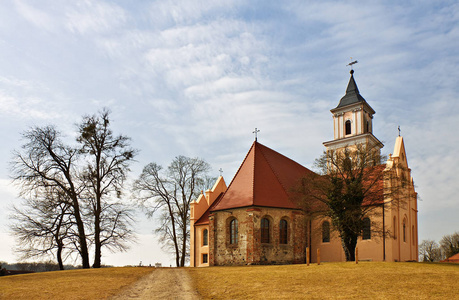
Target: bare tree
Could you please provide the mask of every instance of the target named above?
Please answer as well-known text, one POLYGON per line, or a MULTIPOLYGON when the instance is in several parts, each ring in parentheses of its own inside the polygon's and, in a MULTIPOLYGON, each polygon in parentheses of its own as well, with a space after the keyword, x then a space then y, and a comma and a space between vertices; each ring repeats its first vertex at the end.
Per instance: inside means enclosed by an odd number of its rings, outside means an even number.
POLYGON ((111 198, 121 197, 124 183, 129 170, 129 164, 138 152, 130 147, 130 139, 124 135, 115 136, 110 128, 109 110, 105 109, 98 114, 100 115, 85 116, 78 127, 79 133, 78 142, 82 144, 81 152, 86 154, 88 163, 84 170, 83 177, 86 190, 85 194, 90 202, 91 215, 94 223, 94 242, 95 252, 93 268, 100 268, 102 247, 106 246, 113 249, 126 250, 125 242, 132 239, 132 232, 130 228, 131 212, 124 204, 119 201, 115 203, 111 198))
POLYGON ((68 200, 68 204, 76 227, 77 240, 75 241, 77 249, 81 257, 83 268, 90 268, 89 255, 84 220, 80 200, 81 186, 78 182, 78 170, 76 165, 79 151, 75 148, 63 144, 60 133, 52 126, 35 127, 25 132, 23 136, 26 142, 22 147, 22 152, 15 150, 12 165, 12 175, 13 179, 21 188, 21 196, 29 195, 39 190, 56 191, 68 200))
POLYGON ((441 258, 441 250, 438 244, 433 240, 423 240, 419 246, 419 250, 420 260, 426 262, 432 262, 439 261, 441 258))
POLYGON ((459 253, 459 232, 455 232, 455 233, 448 235, 444 235, 440 241, 440 247, 444 258, 448 258, 458 253, 459 253))
POLYGON ((101 249, 104 247, 112 251, 127 249, 126 242, 133 239, 132 224, 132 210, 120 201, 129 166, 137 151, 130 147, 129 138, 125 136, 114 136, 110 128, 109 112, 105 110, 97 116, 84 117, 78 127, 79 133, 77 141, 81 146, 69 147, 62 142, 60 133, 52 126, 31 128, 22 135, 25 141, 21 151, 14 152, 11 171, 14 182, 20 186, 20 196, 27 200, 23 209, 13 208, 13 217, 18 222, 12 228, 23 241, 29 241, 22 244, 24 252, 28 255, 53 252, 56 248, 56 255, 61 263, 63 249, 75 249, 81 257, 83 268, 89 268, 89 245, 94 245, 95 250, 94 267, 101 267, 101 249))
MULTIPOLYGON (((376 214, 376 208, 381 207, 385 196, 391 192, 384 189, 382 182, 386 180, 381 163, 383 159, 376 148, 363 145, 356 145, 351 148, 346 148, 334 151, 330 150, 315 161, 315 165, 320 171, 320 176, 312 172, 302 179, 295 192, 300 195, 297 200, 306 212, 321 212, 323 216, 331 218, 332 228, 339 233, 347 261, 355 261, 355 250, 358 238, 362 233, 365 226, 364 221, 369 214, 376 214)), ((379 224, 372 224, 373 229, 379 224)))
POLYGON ((60 269, 64 270, 64 251, 67 250, 67 256, 76 250, 74 249, 65 248, 66 241, 64 240, 71 238, 70 230, 73 224, 70 203, 65 194, 59 191, 55 191, 45 190, 25 200, 21 209, 17 207, 13 206, 13 214, 9 217, 15 221, 11 226, 11 230, 15 235, 21 245, 18 250, 22 255, 22 259, 38 257, 45 255, 52 255, 56 257, 60 269))
POLYGON ((133 190, 140 206, 144 208, 148 216, 151 217, 156 213, 160 213, 159 220, 160 224, 155 231, 161 235, 161 241, 166 248, 171 248, 175 256, 177 267, 185 265, 186 257, 189 255, 187 251, 188 247, 189 231, 189 213, 191 201, 197 198, 203 186, 208 182, 206 176, 210 169, 209 164, 202 159, 180 156, 175 158, 165 171, 159 164, 151 163, 146 166, 139 177, 135 182, 133 186, 133 190))

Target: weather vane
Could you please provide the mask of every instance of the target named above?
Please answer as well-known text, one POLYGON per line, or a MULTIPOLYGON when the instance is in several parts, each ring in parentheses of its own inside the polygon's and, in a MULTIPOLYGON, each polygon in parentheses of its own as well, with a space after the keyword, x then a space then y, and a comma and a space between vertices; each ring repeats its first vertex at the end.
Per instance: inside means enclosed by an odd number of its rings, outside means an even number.
POLYGON ((257 141, 257 133, 261 131, 256 128, 255 129, 252 133, 256 134, 255 135, 255 141, 257 141))
POLYGON ((223 172, 222 168, 221 167, 219 170, 220 174, 221 177, 223 172))
POLYGON ((399 138, 401 136, 401 132, 400 125, 398 127, 399 135, 398 133, 399 138))
MULTIPOLYGON (((351 62, 346 66, 350 66, 351 68, 352 71, 353 69, 353 65, 359 62, 356 60, 351 62)), ((352 56, 351 59, 352 61, 352 56)))

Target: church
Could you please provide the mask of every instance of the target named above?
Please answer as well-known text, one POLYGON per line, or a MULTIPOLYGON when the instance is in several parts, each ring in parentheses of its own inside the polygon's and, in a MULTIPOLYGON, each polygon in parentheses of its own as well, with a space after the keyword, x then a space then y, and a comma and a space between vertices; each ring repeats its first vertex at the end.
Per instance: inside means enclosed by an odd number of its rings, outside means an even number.
MULTIPOLYGON (((298 181, 314 173, 300 164, 260 143, 255 139, 232 181, 228 186, 221 175, 212 188, 202 193, 190 206, 190 267, 233 265, 268 264, 305 264, 307 252, 311 263, 317 262, 318 249, 320 252, 320 261, 331 262, 345 261, 345 255, 338 232, 332 230, 331 221, 319 213, 306 214, 292 198, 291 191, 298 181)), ((384 164, 378 166, 384 177, 391 180, 380 180, 384 191, 390 190, 392 186, 403 186, 395 193, 384 193, 378 203, 373 203, 373 211, 363 221, 365 225, 364 230, 357 243, 359 260, 372 261, 418 261, 418 231, 417 194, 408 164, 403 138, 399 135, 396 139, 393 152, 384 164), (406 201, 392 201, 401 197, 406 201)), ((323 143, 327 151, 334 151, 357 145, 367 145, 379 152, 383 145, 373 134, 373 117, 375 112, 360 93, 351 70, 351 76, 345 93, 336 107, 332 109, 334 136, 333 140, 323 143)))

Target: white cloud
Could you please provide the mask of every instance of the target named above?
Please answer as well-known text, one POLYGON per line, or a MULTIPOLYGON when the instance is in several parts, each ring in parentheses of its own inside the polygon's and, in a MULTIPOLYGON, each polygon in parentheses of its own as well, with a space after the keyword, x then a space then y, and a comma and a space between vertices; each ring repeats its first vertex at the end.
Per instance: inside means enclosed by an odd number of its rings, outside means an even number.
POLYGON ((60 114, 54 109, 52 104, 42 99, 39 95, 46 93, 50 93, 48 89, 36 83, 9 77, 0 77, 0 113, 5 117, 7 116, 22 119, 35 119, 48 120, 57 118, 60 114))
POLYGON ((117 29, 126 22, 127 18, 125 11, 120 7, 114 4, 97 1, 87 0, 79 1, 66 13, 67 22, 66 26, 72 33, 77 32, 81 34, 97 33, 100 34, 111 32, 117 29))
POLYGON ((51 15, 45 10, 38 8, 28 4, 27 1, 15 0, 14 2, 17 10, 22 17, 35 26, 48 31, 52 31, 56 25, 51 15))

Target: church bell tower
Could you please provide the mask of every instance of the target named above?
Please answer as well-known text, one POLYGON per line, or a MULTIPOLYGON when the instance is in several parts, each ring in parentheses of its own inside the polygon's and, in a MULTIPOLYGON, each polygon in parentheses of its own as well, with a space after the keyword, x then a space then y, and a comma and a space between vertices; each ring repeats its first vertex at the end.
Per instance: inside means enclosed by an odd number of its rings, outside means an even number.
POLYGON ((330 110, 333 115, 334 133, 334 139, 323 143, 327 150, 328 151, 334 151, 350 147, 354 145, 363 144, 370 148, 374 149, 380 153, 380 149, 384 146, 373 134, 373 116, 375 112, 372 108, 360 94, 356 83, 353 76, 354 70, 350 71, 351 76, 345 94, 340 100, 338 106, 330 110))

